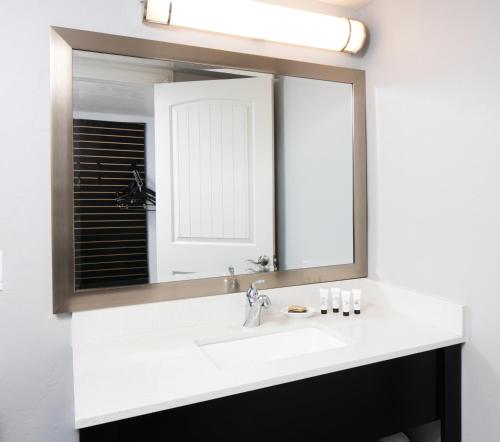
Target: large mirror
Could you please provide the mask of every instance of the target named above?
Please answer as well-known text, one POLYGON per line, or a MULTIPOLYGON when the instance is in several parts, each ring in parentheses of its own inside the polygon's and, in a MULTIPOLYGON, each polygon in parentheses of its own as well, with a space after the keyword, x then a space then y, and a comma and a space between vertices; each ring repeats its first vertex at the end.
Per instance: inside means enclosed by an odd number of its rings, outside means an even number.
POLYGON ((364 73, 360 71, 54 27, 51 34, 53 252, 54 312, 62 312, 242 291, 255 279, 264 279, 266 288, 313 283, 366 276, 366 154, 364 73))
POLYGON ((77 289, 94 288, 268 272, 353 263, 354 258, 353 213, 353 95, 351 84, 174 62, 81 51, 73 51, 73 134, 75 222, 75 280, 77 289))

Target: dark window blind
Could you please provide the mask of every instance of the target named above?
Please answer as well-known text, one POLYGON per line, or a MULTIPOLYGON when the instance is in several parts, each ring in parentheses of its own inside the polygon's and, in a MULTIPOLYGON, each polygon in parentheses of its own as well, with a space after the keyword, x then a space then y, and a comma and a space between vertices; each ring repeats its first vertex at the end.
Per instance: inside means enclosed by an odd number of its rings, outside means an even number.
POLYGON ((84 289, 140 284, 149 282, 147 246, 147 213, 143 210, 122 210, 115 203, 116 192, 124 188, 133 180, 132 169, 136 167, 145 183, 145 124, 76 119, 73 123, 74 190, 75 266, 75 284, 77 290, 84 289))

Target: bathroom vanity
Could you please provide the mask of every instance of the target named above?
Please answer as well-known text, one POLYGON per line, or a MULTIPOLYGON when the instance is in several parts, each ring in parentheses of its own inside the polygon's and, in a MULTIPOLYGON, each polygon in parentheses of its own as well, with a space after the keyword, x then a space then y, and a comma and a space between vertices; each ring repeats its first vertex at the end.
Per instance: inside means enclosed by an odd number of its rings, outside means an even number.
POLYGON ((463 307, 440 299, 367 280, 339 282, 335 286, 362 287, 366 295, 362 315, 345 318, 330 312, 307 319, 290 320, 278 312, 288 301, 318 306, 318 285, 265 291, 274 303, 270 311, 265 313, 262 326, 250 330, 242 328, 244 294, 227 295, 159 304, 155 306, 128 307, 74 314, 75 401, 76 423, 83 441, 127 441, 154 440, 187 441, 211 440, 222 441, 288 440, 292 441, 329 440, 366 442, 429 422, 441 419, 443 442, 460 441, 460 347, 463 342, 463 307), (263 345, 252 346, 253 340, 263 345))
POLYGON ((64 28, 51 29, 51 95, 52 147, 53 313, 72 313, 75 421, 83 442, 315 441, 366 442, 440 418, 445 442, 460 442, 460 346, 464 341, 463 306, 367 279, 368 267, 367 241, 366 120, 365 75, 363 71, 64 28), (362 315, 317 314, 307 319, 289 319, 280 312, 292 303, 319 309, 319 288, 363 289, 362 315), (245 290, 257 280, 264 280, 262 303, 270 309, 245 319, 245 290))
POLYGON ((147 415, 82 429, 80 433, 80 442, 137 442, 145 440, 195 442, 202 440, 234 442, 236 434, 239 441, 319 441, 366 442, 441 419, 442 442, 456 442, 460 440, 461 423, 460 416, 460 346, 454 346, 297 381, 147 415))

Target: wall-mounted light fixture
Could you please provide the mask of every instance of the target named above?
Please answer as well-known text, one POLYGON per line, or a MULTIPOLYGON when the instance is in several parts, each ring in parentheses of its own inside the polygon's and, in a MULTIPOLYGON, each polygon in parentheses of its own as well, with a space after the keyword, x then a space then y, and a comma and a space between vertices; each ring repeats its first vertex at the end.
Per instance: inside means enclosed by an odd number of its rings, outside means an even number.
POLYGON ((361 50, 366 40, 366 29, 362 21, 305 11, 252 0, 146 0, 144 18, 147 22, 191 28, 201 30, 298 45, 351 53, 355 54, 361 50))

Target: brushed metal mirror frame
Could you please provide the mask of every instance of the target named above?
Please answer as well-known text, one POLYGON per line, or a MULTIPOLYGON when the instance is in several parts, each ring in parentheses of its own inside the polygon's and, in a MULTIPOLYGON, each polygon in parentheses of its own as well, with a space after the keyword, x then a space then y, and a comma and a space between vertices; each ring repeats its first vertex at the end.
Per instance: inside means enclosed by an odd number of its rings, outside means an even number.
MULTIPOLYGON (((176 282, 169 282, 114 288, 75 291, 75 275, 73 216, 72 100, 72 50, 79 50, 146 58, 171 60, 274 74, 325 80, 351 84, 353 88, 353 173, 354 263, 348 264, 266 273, 265 289, 367 277, 366 107, 365 71, 226 51, 57 27, 51 27, 50 32, 51 49, 50 74, 51 98, 52 239, 53 310, 56 314, 221 294, 228 293, 222 277, 176 282)), ((245 289, 251 282, 263 276, 257 275, 238 275, 241 288, 245 289)))

